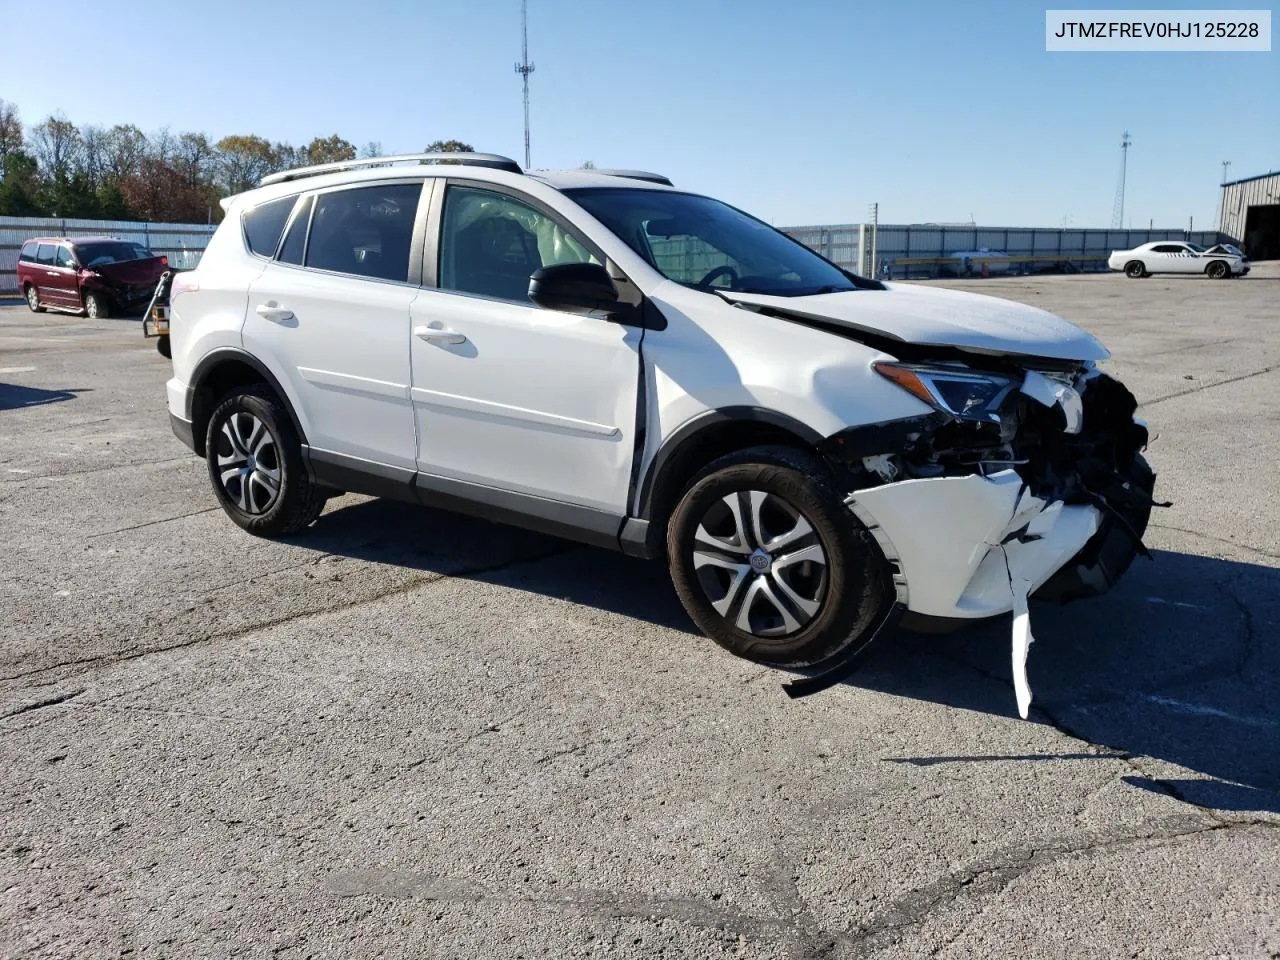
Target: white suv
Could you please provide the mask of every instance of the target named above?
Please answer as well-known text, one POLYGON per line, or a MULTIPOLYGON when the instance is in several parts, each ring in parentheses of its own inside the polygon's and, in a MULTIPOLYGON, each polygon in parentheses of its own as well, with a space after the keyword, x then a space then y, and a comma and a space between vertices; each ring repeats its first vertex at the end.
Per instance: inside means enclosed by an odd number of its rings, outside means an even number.
POLYGON ((850 274, 765 223, 719 201, 676 189, 663 177, 632 171, 525 172, 505 157, 445 154, 330 165, 274 175, 259 188, 224 201, 226 213, 197 270, 174 277, 170 307, 173 368, 167 396, 175 433, 207 462, 215 496, 236 524, 261 536, 296 532, 316 520, 327 497, 350 491, 440 506, 668 562, 676 590, 697 626, 736 654, 779 666, 812 665, 853 649, 905 612, 914 620, 974 620, 1023 608, 1028 592, 1064 599, 1107 590, 1141 548, 1154 478, 1139 453, 1147 439, 1130 392, 1094 366, 1109 354, 1093 337, 1054 315, 1014 303, 935 288, 879 283, 850 274))

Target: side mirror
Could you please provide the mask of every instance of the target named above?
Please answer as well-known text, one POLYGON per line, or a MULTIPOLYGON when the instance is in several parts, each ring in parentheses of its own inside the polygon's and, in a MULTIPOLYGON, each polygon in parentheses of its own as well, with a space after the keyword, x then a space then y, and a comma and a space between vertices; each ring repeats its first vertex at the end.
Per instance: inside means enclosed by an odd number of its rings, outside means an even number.
POLYGON ((542 267, 531 275, 528 290, 529 299, 535 304, 548 309, 580 314, 599 312, 617 313, 622 306, 619 302, 617 289, 603 265, 588 263, 569 263, 542 267))

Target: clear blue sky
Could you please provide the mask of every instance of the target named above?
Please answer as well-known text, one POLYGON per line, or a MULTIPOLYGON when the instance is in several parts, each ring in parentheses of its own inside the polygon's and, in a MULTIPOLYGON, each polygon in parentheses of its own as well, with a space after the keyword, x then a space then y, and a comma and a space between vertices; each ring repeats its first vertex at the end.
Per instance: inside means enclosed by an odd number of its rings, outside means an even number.
MULTIPOLYGON (((1043 10, 1057 2, 855 2, 851 0, 530 0, 533 162, 535 167, 624 166, 664 171, 681 186, 718 195, 780 225, 861 221, 870 202, 879 200, 882 223, 976 220, 993 225, 1109 225, 1123 129, 1132 132, 1126 219, 1138 224, 1214 226, 1221 160, 1231 160, 1233 179, 1280 168, 1280 53, 1046 53, 1043 10)), ((430 140, 459 138, 483 150, 523 157, 519 77, 519 0, 424 0, 341 2, 298 0, 94 4, 0 0, 0 21, 49 29, 48 42, 9 42, 0 61, 0 97, 17 103, 29 125, 58 110, 74 121, 226 134, 251 133, 295 143, 336 132, 354 142, 380 141, 387 152, 420 150, 430 140)), ((1176 3, 1167 6, 1231 8, 1252 4, 1176 3)))

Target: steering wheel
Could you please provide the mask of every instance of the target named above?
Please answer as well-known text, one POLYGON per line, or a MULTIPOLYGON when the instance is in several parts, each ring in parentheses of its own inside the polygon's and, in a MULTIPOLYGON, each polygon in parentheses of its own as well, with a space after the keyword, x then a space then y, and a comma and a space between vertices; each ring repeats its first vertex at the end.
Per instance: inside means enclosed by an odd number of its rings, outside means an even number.
POLYGON ((698 282, 697 286, 701 288, 705 287, 709 287, 712 282, 722 276, 730 276, 732 280, 731 286, 739 284, 740 278, 737 272, 733 267, 726 265, 722 265, 716 267, 711 270, 698 282))

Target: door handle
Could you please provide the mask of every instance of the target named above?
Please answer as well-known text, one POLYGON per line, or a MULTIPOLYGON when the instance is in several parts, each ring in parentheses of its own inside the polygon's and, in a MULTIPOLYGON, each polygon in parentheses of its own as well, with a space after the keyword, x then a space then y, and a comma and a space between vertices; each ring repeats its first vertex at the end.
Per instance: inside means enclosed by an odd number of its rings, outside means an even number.
POLYGON ((261 317, 269 321, 280 323, 286 322, 295 318, 294 313, 286 308, 281 307, 276 301, 269 301, 265 304, 260 304, 255 308, 255 312, 261 317))
POLYGON ((464 343, 467 339, 465 335, 446 327, 438 321, 434 321, 428 325, 415 327, 413 332, 415 336, 429 343, 454 344, 464 343))

